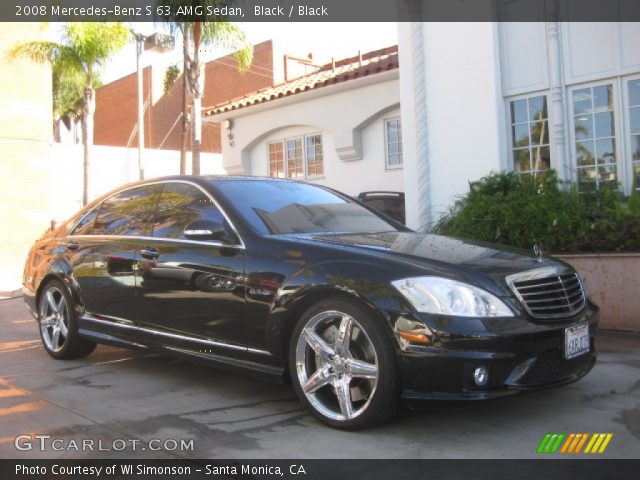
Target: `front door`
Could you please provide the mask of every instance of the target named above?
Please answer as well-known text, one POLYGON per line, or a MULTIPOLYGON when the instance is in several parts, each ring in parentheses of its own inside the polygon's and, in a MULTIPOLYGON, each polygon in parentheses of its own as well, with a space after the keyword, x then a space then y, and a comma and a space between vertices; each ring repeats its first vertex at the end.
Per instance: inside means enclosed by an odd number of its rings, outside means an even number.
POLYGON ((245 251, 240 245, 224 245, 219 242, 193 241, 185 238, 184 231, 187 226, 196 220, 211 220, 224 221, 224 216, 208 194, 193 184, 180 182, 169 182, 164 184, 154 221, 150 238, 145 240, 140 250, 138 282, 140 296, 141 320, 147 329, 156 332, 155 337, 158 341, 184 344, 207 352, 228 353, 243 351, 246 345, 245 286, 244 277, 245 251), (197 340, 191 345, 189 339, 197 340))

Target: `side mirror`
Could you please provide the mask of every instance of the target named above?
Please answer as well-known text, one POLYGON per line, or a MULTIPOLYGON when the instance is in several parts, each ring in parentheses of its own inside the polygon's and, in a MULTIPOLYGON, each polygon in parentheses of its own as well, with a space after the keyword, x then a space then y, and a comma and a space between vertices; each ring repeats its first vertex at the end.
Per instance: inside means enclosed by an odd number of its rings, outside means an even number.
POLYGON ((228 232, 226 225, 222 222, 211 220, 196 220, 188 225, 184 230, 183 234, 186 239, 204 241, 220 241, 224 243, 233 243, 234 239, 234 236, 228 232))

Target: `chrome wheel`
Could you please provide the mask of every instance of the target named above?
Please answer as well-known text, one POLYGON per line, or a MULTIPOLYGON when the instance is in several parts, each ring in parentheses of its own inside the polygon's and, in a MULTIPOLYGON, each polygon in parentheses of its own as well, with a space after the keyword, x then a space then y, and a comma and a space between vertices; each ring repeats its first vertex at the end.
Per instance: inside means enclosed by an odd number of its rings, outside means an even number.
POLYGON ((64 346, 69 334, 69 309, 65 297, 60 289, 56 286, 52 285, 43 293, 40 304, 40 327, 43 340, 47 348, 52 352, 60 352, 64 346))
POLYGON ((378 385, 379 371, 378 357, 372 341, 360 323, 350 315, 336 310, 331 310, 316 314, 303 327, 296 344, 295 357, 296 372, 300 386, 307 400, 320 413, 331 420, 344 421, 356 418, 367 409, 378 385))

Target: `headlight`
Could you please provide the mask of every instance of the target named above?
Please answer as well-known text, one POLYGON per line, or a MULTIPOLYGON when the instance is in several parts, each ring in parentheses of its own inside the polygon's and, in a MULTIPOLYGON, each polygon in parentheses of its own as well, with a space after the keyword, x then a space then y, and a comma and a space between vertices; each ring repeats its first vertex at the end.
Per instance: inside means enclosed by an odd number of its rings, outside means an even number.
POLYGON ((435 276, 423 276, 392 281, 393 286, 400 291, 407 300, 420 312, 424 313, 473 317, 513 317, 514 313, 503 302, 493 295, 479 288, 464 283, 435 276))

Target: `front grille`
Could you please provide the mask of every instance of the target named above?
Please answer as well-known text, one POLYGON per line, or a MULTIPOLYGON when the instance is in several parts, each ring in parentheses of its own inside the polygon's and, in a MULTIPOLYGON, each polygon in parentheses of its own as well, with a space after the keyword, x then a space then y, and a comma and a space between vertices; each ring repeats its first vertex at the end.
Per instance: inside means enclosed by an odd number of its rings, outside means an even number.
POLYGON ((506 279, 507 283, 521 302, 529 314, 538 318, 559 318, 571 316, 579 312, 585 307, 586 297, 583 286, 577 273, 570 271, 564 271, 554 268, 542 268, 508 276, 506 279))

